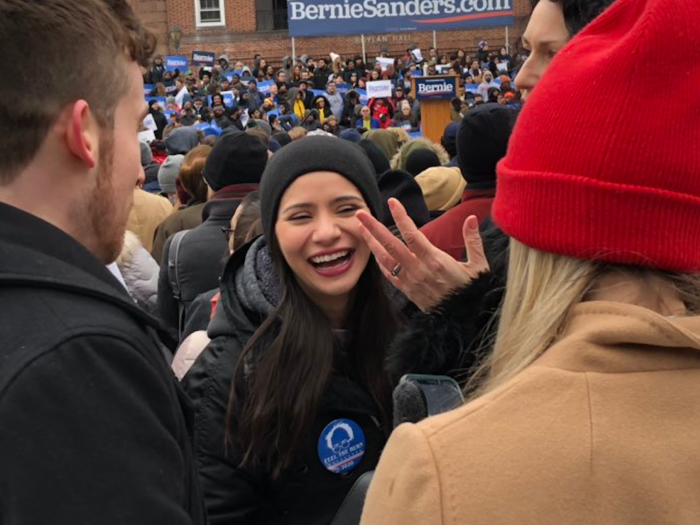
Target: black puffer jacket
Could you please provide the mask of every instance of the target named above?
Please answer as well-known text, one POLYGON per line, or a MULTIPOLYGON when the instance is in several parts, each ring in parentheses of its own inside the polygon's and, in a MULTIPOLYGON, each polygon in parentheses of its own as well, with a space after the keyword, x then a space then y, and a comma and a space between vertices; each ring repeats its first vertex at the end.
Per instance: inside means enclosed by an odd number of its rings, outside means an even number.
MULTIPOLYGON (((200 356, 183 380, 183 385, 196 407, 197 458, 211 525, 256 524, 274 525, 281 524, 329 524, 352 485, 361 474, 375 468, 386 439, 378 420, 378 409, 368 393, 354 378, 351 366, 341 366, 343 374, 334 375, 325 394, 312 430, 293 468, 284 472, 280 479, 273 481, 266 469, 240 468, 241 451, 225 446, 225 420, 231 384, 243 347, 272 309, 277 297, 277 283, 264 239, 260 238, 250 246, 235 253, 227 265, 222 280, 222 294, 216 316, 208 328, 208 334, 212 341, 200 356), (333 474, 321 464, 317 450, 322 430, 336 419, 350 419, 360 426, 366 438, 366 451, 359 465, 348 474, 333 474)), ((344 363, 351 353, 338 347, 339 362, 344 363)))

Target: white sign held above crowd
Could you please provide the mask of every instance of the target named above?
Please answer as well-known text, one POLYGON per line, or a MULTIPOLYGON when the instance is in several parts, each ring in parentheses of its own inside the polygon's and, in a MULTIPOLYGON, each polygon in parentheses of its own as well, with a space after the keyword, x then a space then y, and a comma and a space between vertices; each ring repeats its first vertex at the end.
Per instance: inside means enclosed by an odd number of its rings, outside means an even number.
POLYGON ((373 81, 367 82, 367 95, 369 99, 376 98, 383 98, 392 96, 392 82, 389 80, 384 80, 380 81, 373 81))
POLYGON ((376 62, 380 64, 381 65, 382 71, 386 71, 388 67, 389 66, 393 66, 394 62, 394 58, 379 57, 377 59, 376 57, 376 62))

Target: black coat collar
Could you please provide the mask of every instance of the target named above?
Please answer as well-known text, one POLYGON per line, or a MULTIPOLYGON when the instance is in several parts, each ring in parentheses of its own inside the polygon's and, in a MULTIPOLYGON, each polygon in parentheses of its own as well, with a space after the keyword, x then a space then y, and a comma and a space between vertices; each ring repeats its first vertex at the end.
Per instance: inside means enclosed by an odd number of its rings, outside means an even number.
POLYGON ((34 288, 61 289, 75 294, 97 297, 119 306, 154 328, 158 328, 158 320, 141 310, 132 300, 124 288, 105 266, 82 245, 66 233, 45 221, 19 209, 0 202, 0 286, 20 286, 34 288))

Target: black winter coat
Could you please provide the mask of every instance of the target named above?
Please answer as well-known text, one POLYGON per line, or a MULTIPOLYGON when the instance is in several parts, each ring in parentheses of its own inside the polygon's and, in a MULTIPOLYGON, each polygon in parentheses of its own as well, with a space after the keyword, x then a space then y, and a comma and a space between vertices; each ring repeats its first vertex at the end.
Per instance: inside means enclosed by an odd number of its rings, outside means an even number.
POLYGON ((352 485, 361 474, 375 468, 386 439, 385 433, 380 429, 378 410, 372 399, 347 368, 348 373, 334 375, 325 394, 307 444, 300 453, 294 467, 286 471, 279 480, 274 481, 264 468, 240 468, 241 451, 225 444, 224 425, 231 384, 243 347, 272 308, 270 289, 274 288, 264 268, 271 268, 271 262, 263 257, 260 251, 265 242, 261 238, 251 246, 241 249, 232 256, 224 273, 221 299, 214 319, 209 326, 208 335, 213 340, 200 356, 183 380, 183 385, 196 406, 197 458, 211 525, 259 524, 264 525, 292 524, 317 525, 330 523, 352 485), (317 450, 319 438, 325 426, 337 419, 350 419, 361 427, 366 439, 366 451, 359 465, 347 474, 335 474, 326 470, 319 459, 317 450))
POLYGON ((55 227, 20 210, 0 203, 0 428, 0 523, 70 525, 93 522, 102 525, 185 525, 206 523, 192 449, 193 419, 192 407, 174 378, 155 336, 156 320, 139 309, 113 275, 79 243, 55 227))
MULTIPOLYGON (((228 255, 228 243, 222 228, 228 228, 237 207, 246 194, 257 189, 257 185, 231 185, 218 191, 204 207, 202 213, 203 220, 202 224, 189 231, 181 242, 179 252, 179 275, 181 300, 186 307, 200 294, 219 287, 219 278, 228 255)), ((173 294, 173 289, 168 276, 168 268, 170 261, 170 251, 172 237, 165 242, 160 268, 157 303, 159 315, 165 326, 174 331, 179 330, 178 303, 173 294)))

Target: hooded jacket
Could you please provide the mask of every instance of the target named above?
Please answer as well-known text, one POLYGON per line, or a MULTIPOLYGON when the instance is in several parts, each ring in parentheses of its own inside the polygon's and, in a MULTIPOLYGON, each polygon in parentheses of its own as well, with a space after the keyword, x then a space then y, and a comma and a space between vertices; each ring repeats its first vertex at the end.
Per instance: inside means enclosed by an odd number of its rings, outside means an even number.
MULTIPOLYGON (((378 409, 369 395, 355 380, 351 368, 339 367, 345 372, 333 376, 323 397, 307 444, 302 447, 294 467, 284 472, 279 480, 272 480, 269 472, 261 467, 240 467, 241 453, 235 446, 225 446, 224 425, 231 385, 241 353, 246 343, 274 307, 278 299, 277 278, 263 237, 232 255, 222 278, 222 293, 216 314, 209 326, 207 334, 212 340, 183 379, 182 384, 195 405, 198 447, 196 453, 211 525, 260 524, 270 525, 287 524, 329 524, 355 480, 363 473, 374 469, 386 438, 378 423, 378 409), (337 419, 350 419, 360 426, 366 438, 366 450, 358 467, 344 474, 335 474, 325 469, 318 455, 319 440, 323 429, 337 419)), ((348 352, 340 342, 337 350, 340 363, 346 363, 348 352)), ((243 400, 246 391, 243 387, 239 395, 243 400)), ((231 424, 235 430, 236 414, 231 424)), ((265 344, 261 343, 260 351, 264 351, 265 344)))
POLYGON ((452 525, 468 523, 540 525, 569 524, 643 525, 673 524, 690 525, 700 522, 699 472, 700 444, 700 409, 695 401, 700 380, 700 317, 665 317, 642 307, 620 303, 598 301, 578 304, 561 339, 530 366, 501 387, 459 409, 414 425, 402 425, 392 435, 370 487, 361 525, 403 525, 409 523, 452 525))
POLYGON ((0 363, 0 457, 1 517, 2 523, 72 525, 98 521, 101 525, 142 524, 183 525, 206 524, 192 447, 193 413, 191 405, 173 377, 156 336, 158 321, 141 310, 111 273, 77 241, 49 223, 13 207, 0 203, 0 363))
POLYGON ((392 169, 397 169, 406 170, 406 163, 409 155, 416 149, 421 148, 432 149, 439 158, 441 165, 445 165, 450 161, 449 156, 444 147, 427 139, 414 139, 402 145, 401 147, 391 160, 391 165, 392 169))

